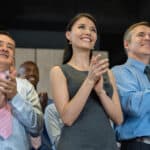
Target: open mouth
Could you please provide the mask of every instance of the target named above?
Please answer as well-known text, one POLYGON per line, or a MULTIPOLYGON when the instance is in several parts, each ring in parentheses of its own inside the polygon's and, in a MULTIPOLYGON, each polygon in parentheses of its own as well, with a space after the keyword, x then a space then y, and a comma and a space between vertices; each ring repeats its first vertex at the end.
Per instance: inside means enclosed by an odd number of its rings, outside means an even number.
POLYGON ((7 58, 9 57, 8 53, 0 52, 0 56, 7 58))
POLYGON ((150 46, 150 42, 144 42, 140 44, 142 45, 140 46, 150 46))
POLYGON ((29 79, 27 80, 34 81, 37 79, 35 77, 31 76, 27 78, 29 79))
POLYGON ((91 42, 92 40, 91 39, 87 37, 84 37, 80 39, 86 42, 91 42))

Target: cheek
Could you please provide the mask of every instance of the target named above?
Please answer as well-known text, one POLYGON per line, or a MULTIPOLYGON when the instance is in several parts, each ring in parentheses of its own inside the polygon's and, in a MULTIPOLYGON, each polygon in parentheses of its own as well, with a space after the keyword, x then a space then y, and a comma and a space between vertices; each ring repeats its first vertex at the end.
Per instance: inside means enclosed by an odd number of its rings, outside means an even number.
POLYGON ((93 40, 96 44, 97 39, 97 35, 93 35, 93 40))
POLYGON ((131 45, 136 48, 140 47, 141 45, 139 41, 137 41, 133 43, 135 44, 131 45))
POLYGON ((97 37, 95 37, 95 39, 94 43, 96 43, 97 39, 97 37))
POLYGON ((96 45, 97 38, 95 38, 97 37, 93 38, 93 42, 92 42, 94 47, 95 43, 96 45))
POLYGON ((11 51, 10 50, 9 55, 12 59, 14 57, 14 53, 11 51))
POLYGON ((70 40, 72 44, 77 43, 75 44, 79 43, 79 39, 80 40, 77 35, 73 34, 75 35, 72 35, 71 39, 70 37, 70 40))

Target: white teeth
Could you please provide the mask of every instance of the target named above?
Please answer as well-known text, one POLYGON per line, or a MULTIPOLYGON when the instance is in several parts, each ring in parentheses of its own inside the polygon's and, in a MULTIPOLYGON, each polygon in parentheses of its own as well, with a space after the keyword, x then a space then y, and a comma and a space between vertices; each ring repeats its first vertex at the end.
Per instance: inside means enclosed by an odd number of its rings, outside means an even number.
POLYGON ((81 39, 88 42, 92 41, 88 38, 83 38, 81 39))
POLYGON ((8 57, 8 55, 3 53, 0 53, 0 55, 4 57, 8 57))
POLYGON ((34 81, 36 79, 33 77, 31 77, 28 79, 34 81))

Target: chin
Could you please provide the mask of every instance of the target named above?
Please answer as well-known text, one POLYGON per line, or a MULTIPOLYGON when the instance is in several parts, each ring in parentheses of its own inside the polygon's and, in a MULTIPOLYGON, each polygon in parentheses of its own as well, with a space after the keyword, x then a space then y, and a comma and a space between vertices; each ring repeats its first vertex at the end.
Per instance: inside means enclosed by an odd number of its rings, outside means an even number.
POLYGON ((83 48, 81 49, 89 50, 93 49, 93 47, 89 47, 85 46, 80 48, 83 48))
POLYGON ((85 44, 84 42, 84 44, 80 46, 80 48, 85 49, 93 49, 94 46, 88 43, 85 44))

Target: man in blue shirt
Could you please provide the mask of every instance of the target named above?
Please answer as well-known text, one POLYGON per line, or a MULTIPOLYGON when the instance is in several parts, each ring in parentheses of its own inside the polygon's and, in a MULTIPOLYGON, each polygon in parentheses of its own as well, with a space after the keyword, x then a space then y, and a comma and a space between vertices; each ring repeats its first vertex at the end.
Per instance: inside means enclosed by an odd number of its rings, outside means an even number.
POLYGON ((112 70, 115 76, 119 93, 120 98, 122 107, 124 114, 124 121, 122 125, 115 127, 117 139, 121 142, 121 150, 150 150, 150 82, 145 72, 145 67, 150 68, 149 62, 150 58, 150 22, 140 22, 135 24, 134 24, 127 29, 124 35, 124 47, 126 51, 128 58, 126 63, 122 65, 113 67, 112 70))
MULTIPOLYGON (((5 74, 6 70, 7 72, 6 78, 0 78, 0 113, 2 113, 1 109, 2 110, 7 110, 9 109, 5 109, 8 105, 10 109, 9 113, 11 118, 11 121, 9 122, 12 126, 10 134, 8 135, 6 139, 1 133, 0 136, 0 150, 29 150, 30 146, 30 142, 29 135, 36 136, 40 134, 43 126, 43 116, 40 105, 38 96, 33 86, 25 79, 20 79, 15 76, 13 68, 15 51, 15 42, 11 36, 6 32, 0 31, 0 70, 1 74, 5 74)), ((3 122, 0 117, 0 124, 3 123, 3 122)), ((7 124, 0 129, 4 129, 6 128, 4 127, 8 125, 7 124)), ((7 112, 9 111, 4 111, 7 112)))

